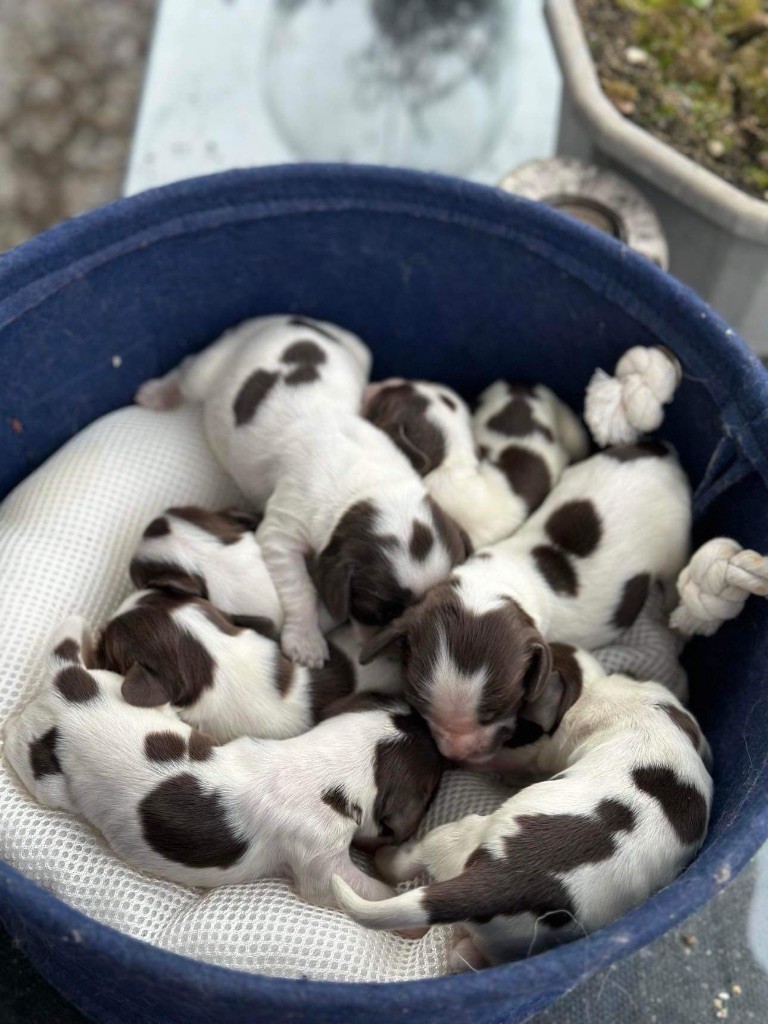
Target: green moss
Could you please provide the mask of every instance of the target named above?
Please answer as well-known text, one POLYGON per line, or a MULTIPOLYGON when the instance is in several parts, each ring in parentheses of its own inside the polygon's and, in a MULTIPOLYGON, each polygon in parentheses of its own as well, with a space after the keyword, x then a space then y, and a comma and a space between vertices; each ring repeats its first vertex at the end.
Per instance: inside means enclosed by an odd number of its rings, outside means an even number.
POLYGON ((768 171, 763 162, 768 151, 768 6, 764 0, 578 0, 605 93, 621 111, 704 165, 762 198, 768 188, 768 171), (640 65, 629 64, 625 56, 627 45, 639 47, 649 55, 640 65))

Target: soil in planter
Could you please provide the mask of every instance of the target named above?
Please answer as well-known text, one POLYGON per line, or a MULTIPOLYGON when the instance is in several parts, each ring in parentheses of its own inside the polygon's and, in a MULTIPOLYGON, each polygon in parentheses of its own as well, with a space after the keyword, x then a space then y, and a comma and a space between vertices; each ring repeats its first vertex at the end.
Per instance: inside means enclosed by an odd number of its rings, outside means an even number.
POLYGON ((621 113, 687 156, 753 196, 768 200, 768 0, 576 0, 604 92, 621 113))

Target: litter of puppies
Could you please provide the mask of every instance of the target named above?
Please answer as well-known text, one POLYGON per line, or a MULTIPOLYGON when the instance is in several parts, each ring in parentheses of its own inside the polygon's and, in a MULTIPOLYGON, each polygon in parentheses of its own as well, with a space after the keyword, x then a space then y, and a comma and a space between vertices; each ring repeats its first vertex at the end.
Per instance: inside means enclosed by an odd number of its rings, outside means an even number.
POLYGON ((537 952, 606 925, 676 878, 705 839, 712 797, 712 753, 695 719, 682 703, 688 688, 677 655, 688 635, 709 635, 740 612, 749 594, 768 596, 768 559, 728 538, 713 538, 690 557, 690 486, 672 448, 652 436, 683 374, 669 350, 633 348, 618 363, 615 378, 598 371, 587 389, 585 417, 597 445, 614 445, 590 456, 587 432, 571 409, 542 384, 497 381, 485 390, 474 410, 443 384, 395 378, 370 384, 371 355, 361 339, 334 324, 288 314, 249 320, 138 393, 138 404, 160 411, 188 401, 201 404, 209 444, 246 499, 244 509, 157 508, 126 568, 136 589, 94 635, 83 619, 71 618, 54 631, 41 684, 5 726, 5 756, 28 792, 44 806, 78 814, 101 833, 117 855, 139 869, 188 886, 212 887, 283 875, 307 902, 342 909, 366 927, 413 931, 448 922, 464 925, 450 961, 454 970, 475 969, 537 952), (445 771, 453 767, 498 774, 509 787, 509 798, 492 814, 471 814, 413 838, 445 771), (351 846, 376 854, 371 875, 350 858, 351 846), (426 882, 405 892, 393 888, 426 873, 426 882))

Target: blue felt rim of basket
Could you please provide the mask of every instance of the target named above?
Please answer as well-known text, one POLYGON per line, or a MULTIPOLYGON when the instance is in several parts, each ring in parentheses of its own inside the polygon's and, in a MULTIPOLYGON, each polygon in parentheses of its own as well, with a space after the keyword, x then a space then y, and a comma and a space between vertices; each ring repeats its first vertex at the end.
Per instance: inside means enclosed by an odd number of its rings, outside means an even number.
MULTIPOLYGON (((671 346, 685 362, 687 371, 701 379, 728 421, 730 433, 766 484, 768 474, 760 464, 761 451, 768 450, 768 380, 758 360, 729 326, 686 287, 619 243, 556 212, 491 188, 437 175, 377 167, 334 165, 290 165, 228 172, 168 185, 113 203, 54 228, 3 256, 0 266, 0 330, 94 268, 161 239, 215 229, 227 223, 271 217, 356 210, 437 220, 522 246, 551 263, 635 319, 653 339, 671 346), (653 293, 653 304, 640 296, 653 293)), ((78 943, 79 951, 106 966, 117 963, 167 989, 169 984, 182 984, 187 992, 279 1001, 284 1010, 348 1006, 362 1009, 397 1003, 409 992, 424 1005, 449 1009, 457 996, 508 1002, 519 992, 561 992, 656 938, 711 899, 733 879, 768 837, 768 801, 763 794, 768 759, 754 769, 752 781, 727 835, 716 838, 676 882, 609 926, 577 942, 532 958, 473 974, 398 983, 341 983, 276 978, 211 965, 154 947, 86 917, 0 861, 0 895, 43 934, 78 943)))

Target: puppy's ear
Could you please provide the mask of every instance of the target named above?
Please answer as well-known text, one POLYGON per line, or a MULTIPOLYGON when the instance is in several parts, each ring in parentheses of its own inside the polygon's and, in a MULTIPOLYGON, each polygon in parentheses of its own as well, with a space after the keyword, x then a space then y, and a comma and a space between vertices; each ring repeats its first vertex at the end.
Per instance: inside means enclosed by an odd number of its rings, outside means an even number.
POLYGON ((187 572, 179 566, 172 563, 150 561, 136 557, 131 561, 129 571, 132 582, 139 589, 154 589, 185 597, 206 597, 206 592, 205 584, 201 576, 187 572))
POLYGON ((533 642, 529 648, 529 664, 524 676, 523 683, 528 701, 535 701, 541 696, 552 672, 552 655, 550 647, 543 639, 533 642))
POLYGON ((536 698, 528 700, 520 716, 536 722, 548 733, 554 732, 560 724, 564 716, 580 697, 582 689, 582 673, 578 662, 574 656, 574 649, 564 644, 552 644, 552 671, 544 686, 536 698))
POLYGON ((130 705, 147 708, 160 706, 169 702, 170 697, 162 680, 148 669, 136 662, 126 673, 121 689, 123 699, 130 705))
POLYGON ((315 583, 320 597, 334 620, 340 623, 346 622, 350 615, 351 587, 352 583, 353 567, 352 563, 343 557, 337 559, 327 548, 318 558, 314 573, 315 583))
POLYGON ((367 665, 387 647, 392 643, 405 637, 409 631, 409 617, 406 613, 384 626, 363 645, 358 656, 358 660, 361 665, 367 665))

